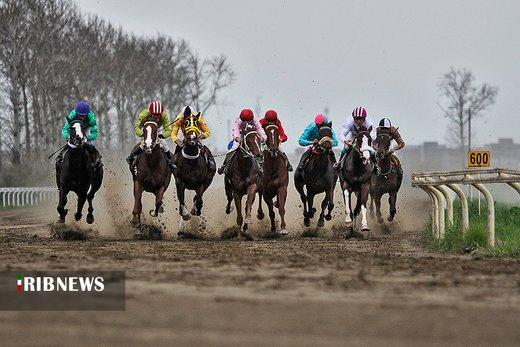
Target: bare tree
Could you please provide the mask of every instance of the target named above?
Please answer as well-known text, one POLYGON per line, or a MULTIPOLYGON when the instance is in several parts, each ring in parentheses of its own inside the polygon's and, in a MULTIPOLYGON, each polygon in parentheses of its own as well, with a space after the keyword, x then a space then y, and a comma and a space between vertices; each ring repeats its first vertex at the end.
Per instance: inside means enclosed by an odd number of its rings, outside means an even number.
POLYGON ((474 86, 475 77, 469 69, 456 69, 452 67, 449 72, 443 75, 438 85, 438 87, 442 100, 437 103, 444 115, 449 120, 448 129, 448 135, 461 151, 461 155, 465 164, 465 150, 471 148, 471 140, 472 134, 471 121, 483 115, 485 110, 494 103, 498 92, 498 88, 485 83, 479 87, 474 86))

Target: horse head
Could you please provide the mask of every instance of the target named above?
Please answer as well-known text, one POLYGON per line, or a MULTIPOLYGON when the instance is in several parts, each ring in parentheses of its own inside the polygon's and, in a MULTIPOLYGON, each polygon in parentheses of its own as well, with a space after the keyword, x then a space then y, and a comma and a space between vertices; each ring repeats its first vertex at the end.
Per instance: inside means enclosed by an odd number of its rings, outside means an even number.
POLYGON ((266 126, 265 130, 267 138, 267 146, 271 155, 276 156, 278 152, 280 143, 280 139, 279 130, 277 125, 273 123, 271 123, 266 126))
POLYGON ((184 118, 184 126, 186 137, 185 142, 186 140, 186 144, 190 146, 194 146, 198 145, 199 141, 199 137, 201 133, 199 128, 198 121, 198 120, 200 116, 200 112, 196 115, 191 115, 187 117, 184 118))
POLYGON ((158 121, 150 118, 150 119, 146 121, 143 125, 143 138, 144 138, 143 142, 144 150, 147 155, 150 155, 157 143, 158 137, 158 121))
POLYGON ((357 153, 362 160, 364 165, 367 165, 370 161, 370 156, 372 151, 374 151, 370 145, 370 132, 367 130, 360 130, 356 136, 355 141, 353 147, 355 153, 357 153))
POLYGON ((71 122, 70 127, 69 143, 73 146, 76 147, 82 147, 86 139, 82 128, 82 121, 80 120, 75 120, 71 122))
POLYGON ((377 135, 376 141, 375 141, 377 145, 376 148, 378 156, 382 158, 386 156, 388 153, 392 139, 391 135, 389 133, 385 132, 379 132, 377 135))
POLYGON ((260 138, 259 137, 255 126, 252 122, 248 122, 244 128, 242 137, 243 135, 242 147, 249 153, 256 157, 260 157, 262 154, 260 138))
POLYGON ((318 126, 319 138, 318 145, 317 147, 323 152, 327 152, 331 150, 332 148, 332 140, 333 136, 332 127, 332 122, 329 122, 318 126))

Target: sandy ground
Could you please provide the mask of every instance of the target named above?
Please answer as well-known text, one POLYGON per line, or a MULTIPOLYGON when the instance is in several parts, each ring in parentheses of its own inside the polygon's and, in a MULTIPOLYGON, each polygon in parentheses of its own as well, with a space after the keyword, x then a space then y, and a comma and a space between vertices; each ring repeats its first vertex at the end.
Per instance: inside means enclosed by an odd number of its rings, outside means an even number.
MULTIPOLYGON (((426 217, 427 202, 419 192, 404 187, 397 221, 389 227, 374 227, 368 240, 345 240, 340 237, 343 217, 343 203, 338 201, 334 218, 315 238, 303 237, 301 210, 291 182, 288 206, 289 237, 267 241, 260 237, 267 229, 266 220, 253 225, 254 241, 219 241, 220 233, 233 225, 234 215, 224 217, 222 178, 218 176, 205 200, 204 217, 191 221, 187 228, 199 235, 200 240, 177 240, 178 220, 173 186, 169 190, 165 213, 159 222, 165 229, 165 239, 160 241, 134 241, 130 236, 132 231, 128 224, 132 204, 129 179, 124 171, 107 172, 102 194, 96 200, 96 221, 94 227, 100 236, 84 241, 63 241, 50 238, 48 222, 57 218, 53 204, 37 209, 7 210, 0 213, 0 270, 127 270, 127 308, 125 312, 0 312, 0 340, 3 345, 128 344, 227 345, 350 345, 520 345, 520 263, 515 260, 476 259, 469 256, 446 256, 427 253, 423 248, 420 231, 426 217)), ((152 200, 147 198, 145 205, 150 210, 152 200)))

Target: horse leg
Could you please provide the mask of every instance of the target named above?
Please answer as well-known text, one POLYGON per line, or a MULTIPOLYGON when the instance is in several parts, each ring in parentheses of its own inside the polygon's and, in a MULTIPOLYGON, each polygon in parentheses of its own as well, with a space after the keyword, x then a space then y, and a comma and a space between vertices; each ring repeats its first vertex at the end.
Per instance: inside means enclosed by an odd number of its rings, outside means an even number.
POLYGON ((84 192, 79 193, 81 194, 77 194, 78 198, 77 206, 77 210, 74 216, 75 220, 77 221, 81 220, 82 216, 82 211, 85 203, 87 199, 87 193, 86 191, 84 192))
POLYGON ((351 211, 351 194, 347 185, 344 183, 342 186, 343 194, 345 209, 346 218, 345 219, 346 227, 349 229, 353 228, 352 227, 352 216, 353 218, 351 211))
POLYGON ((304 222, 304 226, 309 228, 310 224, 310 220, 308 216, 307 203, 307 197, 304 191, 304 189, 303 184, 298 184, 300 183, 295 182, 295 186, 300 195, 300 198, 302 202, 304 211, 303 210, 304 222))
POLYGON ((368 200, 369 192, 369 186, 366 184, 362 186, 362 188, 361 193, 359 197, 359 202, 361 205, 362 228, 363 231, 369 231, 370 229, 368 224, 367 215, 367 210, 366 205, 368 200))
POLYGON ((156 217, 158 216, 159 212, 161 209, 163 202, 163 198, 165 190, 165 187, 163 186, 156 192, 155 197, 156 198, 155 205, 155 210, 153 216, 156 217))
POLYGON ((308 210, 309 218, 312 219, 313 219, 316 212, 316 208, 313 207, 313 205, 315 194, 308 194, 308 210))
POLYGON ((103 171, 98 171, 96 175, 94 177, 91 186, 87 195, 87 200, 89 205, 86 220, 88 224, 92 224, 94 222, 94 218, 93 211, 94 211, 93 204, 93 200, 95 196, 95 194, 100 188, 102 183, 103 175, 103 171))
POLYGON ((233 200, 233 193, 231 188, 229 184, 227 183, 225 183, 225 190, 227 199, 226 214, 230 214, 232 212, 233 208, 233 207, 231 204, 233 200))
POLYGON ((260 191, 258 192, 259 196, 259 201, 257 215, 257 219, 262 220, 264 219, 265 215, 262 209, 262 205, 263 195, 262 191, 260 191))
POLYGON ((243 218, 241 208, 242 199, 239 195, 238 193, 234 192, 233 194, 233 198, 235 202, 236 211, 237 215, 236 221, 238 228, 238 238, 242 237, 241 231, 243 220, 243 218))
POLYGON ((141 223, 140 218, 142 211, 142 200, 141 202, 143 190, 139 182, 135 180, 134 185, 134 208, 132 213, 133 215, 131 225, 136 228, 140 227, 141 223))
POLYGON ((328 204, 328 194, 325 194, 325 196, 321 204, 321 211, 317 225, 319 227, 323 227, 325 224, 325 220, 324 216, 325 214, 325 210, 328 204))
POLYGON ((390 222, 392 222, 396 213, 396 207, 397 195, 397 191, 392 191, 394 192, 389 193, 389 200, 390 210, 390 214, 387 219, 390 222))
POLYGON ((59 220, 60 224, 65 222, 65 218, 68 212, 68 209, 64 209, 67 203, 67 197, 68 191, 64 189, 60 189, 59 192, 59 202, 57 208, 57 210, 59 214, 59 220))
POLYGON ((331 213, 334 207, 334 201, 333 203, 334 193, 334 188, 332 188, 326 193, 328 197, 327 215, 326 213, 325 218, 325 220, 329 221, 333 218, 332 217, 331 213))
POLYGON ((195 216, 199 216, 201 215, 201 211, 203 204, 202 196, 205 189, 203 185, 200 185, 195 191, 196 193, 193 199, 193 203, 194 203, 192 210, 191 209, 190 214, 195 216))
POLYGON ((374 207, 374 192, 373 194, 371 190, 370 192, 368 208, 369 212, 369 216, 372 218, 375 218, 374 207))
POLYGON ((375 206, 375 210, 376 216, 378 223, 383 223, 383 220, 381 212, 381 194, 377 194, 373 196, 372 199, 374 202, 375 206))
POLYGON ((272 198, 266 198, 265 201, 267 205, 268 209, 268 213, 270 218, 271 224, 271 232, 275 232, 276 231, 275 218, 275 214, 273 200, 272 198))
POLYGON ((250 224, 252 222, 251 218, 251 214, 252 206, 254 202, 256 195, 256 188, 257 190, 256 184, 252 184, 247 187, 247 194, 245 212, 245 219, 244 223, 246 224, 250 224))
POLYGON ((280 188, 279 187, 277 195, 278 209, 278 210, 280 217, 280 235, 287 235, 286 225, 285 218, 285 204, 287 196, 287 186, 284 186, 280 188))
POLYGON ((176 183, 177 196, 179 201, 179 214, 185 222, 186 221, 191 219, 191 215, 188 211, 185 205, 185 185, 182 183, 176 183))

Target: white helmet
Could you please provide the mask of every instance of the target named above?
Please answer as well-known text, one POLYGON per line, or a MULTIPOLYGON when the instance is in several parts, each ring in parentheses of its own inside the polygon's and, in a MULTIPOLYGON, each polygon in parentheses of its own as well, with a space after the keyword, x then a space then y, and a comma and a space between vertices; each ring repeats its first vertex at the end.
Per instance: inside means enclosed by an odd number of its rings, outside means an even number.
POLYGON ((381 119, 379 123, 379 127, 385 128, 389 128, 391 127, 391 123, 389 119, 388 118, 385 118, 381 119))

